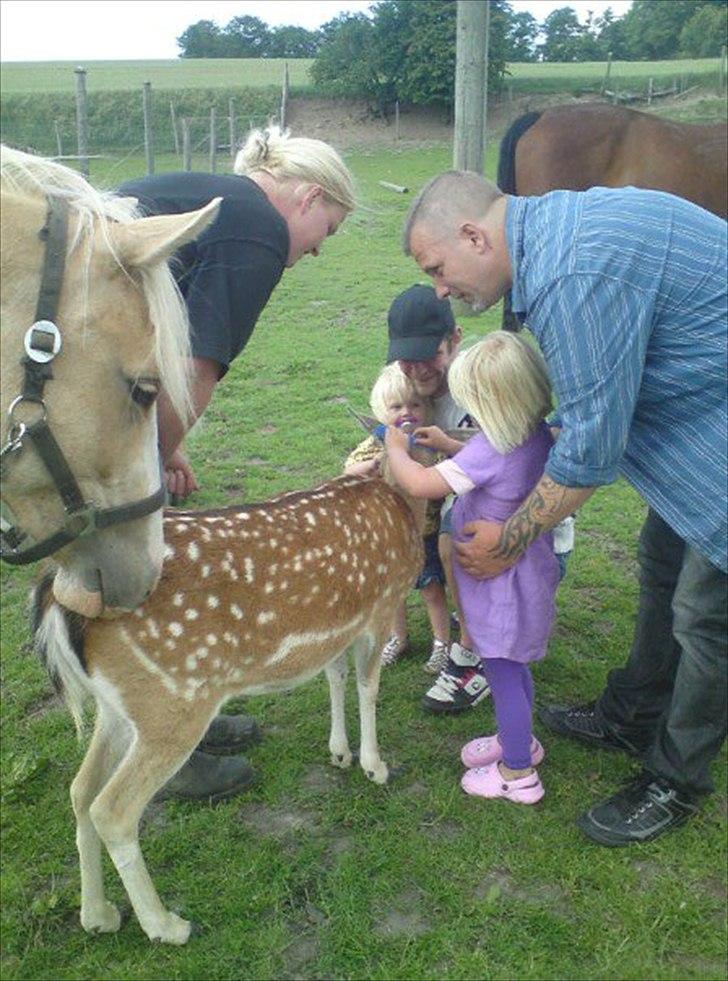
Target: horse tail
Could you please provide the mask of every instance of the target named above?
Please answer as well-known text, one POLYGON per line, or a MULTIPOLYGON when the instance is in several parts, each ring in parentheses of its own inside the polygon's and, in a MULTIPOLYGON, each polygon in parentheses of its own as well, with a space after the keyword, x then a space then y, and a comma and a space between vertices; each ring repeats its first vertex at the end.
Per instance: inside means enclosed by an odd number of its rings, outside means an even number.
MULTIPOLYGON (((499 153, 497 175, 497 182, 501 191, 506 194, 517 194, 516 182, 515 161, 517 144, 520 138, 540 117, 541 113, 533 111, 521 116, 514 121, 508 129, 501 141, 499 153)), ((517 316, 512 312, 511 303, 511 296, 510 291, 504 297, 502 321, 502 329, 507 331, 518 332, 522 326, 517 316)))
POLYGON ((62 697, 74 721, 79 738, 83 735, 83 706, 86 699, 91 693, 84 655, 85 618, 66 609, 55 601, 52 590, 56 569, 49 569, 32 592, 30 604, 31 624, 35 649, 52 682, 55 689, 62 697))
POLYGON ((497 183, 502 192, 506 194, 517 194, 515 171, 515 160, 517 144, 521 137, 541 116, 540 112, 532 111, 521 116, 514 121, 506 132, 500 144, 497 175, 497 183))

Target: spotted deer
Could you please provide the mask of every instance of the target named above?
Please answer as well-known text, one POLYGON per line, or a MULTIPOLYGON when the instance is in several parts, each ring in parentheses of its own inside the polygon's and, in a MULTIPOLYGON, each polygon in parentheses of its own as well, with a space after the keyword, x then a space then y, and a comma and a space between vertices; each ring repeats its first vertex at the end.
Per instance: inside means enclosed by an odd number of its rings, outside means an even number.
POLYGON ((232 696, 287 690, 325 670, 330 687, 331 717, 329 748, 333 765, 347 769, 353 761, 345 730, 344 703, 348 648, 354 648, 360 715, 360 763, 369 780, 385 784, 389 771, 378 750, 374 707, 379 686, 380 650, 387 636, 393 611, 405 598, 423 562, 421 529, 423 509, 381 479, 344 476, 305 492, 289 493, 261 504, 196 511, 176 510, 165 514, 166 558, 160 583, 146 603, 116 619, 86 620, 56 604, 48 579, 37 588, 34 599, 36 645, 80 728, 83 697, 91 695, 96 702, 96 722, 89 748, 71 788, 81 872, 81 924, 89 932, 115 932, 120 926, 119 912, 105 897, 102 879, 102 842, 107 848, 147 937, 179 945, 187 942, 191 924, 163 907, 147 870, 137 837, 140 818, 149 800, 186 761, 222 705, 232 696))

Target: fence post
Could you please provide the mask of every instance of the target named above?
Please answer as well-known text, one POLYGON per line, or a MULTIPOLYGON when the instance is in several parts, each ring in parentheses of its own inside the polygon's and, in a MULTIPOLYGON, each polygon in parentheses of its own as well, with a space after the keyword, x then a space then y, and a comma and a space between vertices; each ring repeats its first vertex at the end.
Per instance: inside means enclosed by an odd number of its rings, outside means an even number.
POLYGON ((54 120, 54 125, 57 147, 57 152, 59 157, 63 157, 63 150, 61 134, 58 122, 57 120, 54 120))
POLYGON ((235 160, 236 150, 235 116, 234 107, 234 98, 229 98, 229 131, 230 153, 231 159, 235 160))
POLYGON ((143 83, 143 109, 144 131, 145 153, 147 175, 154 175, 154 149, 153 126, 151 100, 151 84, 148 80, 143 83))
POLYGON ((191 147, 189 123, 189 119, 186 117, 181 118, 182 130, 183 162, 183 169, 188 172, 192 170, 191 147))
POLYGON ((652 102, 653 96, 653 90, 654 80, 651 76, 648 81, 647 101, 647 105, 650 106, 652 102))
POLYGON ((177 125, 174 103, 170 100, 170 108, 171 120, 174 144, 174 151, 176 155, 179 155, 180 151, 179 139, 177 125))
POLYGON ((395 103, 395 137, 396 141, 400 141, 400 104, 398 98, 395 103))
POLYGON ((217 136, 216 131, 216 110, 213 105, 210 110, 210 149, 209 164, 211 173, 216 173, 217 136))
POLYGON ((76 111, 77 135, 77 143, 79 162, 81 172, 87 179, 89 176, 88 141, 88 124, 86 90, 86 70, 81 67, 76 67, 75 74, 76 111))
POLYGON ((607 64, 604 76, 602 82, 600 90, 600 96, 603 96, 607 88, 609 82, 611 70, 612 56, 612 52, 609 50, 608 55, 607 64))
POLYGON ((721 46, 720 67, 720 95, 725 96, 728 89, 728 48, 725 44, 721 46))
POLYGON ((280 111, 280 125, 281 129, 285 129, 287 112, 287 106, 289 91, 289 77, 288 64, 286 60, 284 65, 280 111))

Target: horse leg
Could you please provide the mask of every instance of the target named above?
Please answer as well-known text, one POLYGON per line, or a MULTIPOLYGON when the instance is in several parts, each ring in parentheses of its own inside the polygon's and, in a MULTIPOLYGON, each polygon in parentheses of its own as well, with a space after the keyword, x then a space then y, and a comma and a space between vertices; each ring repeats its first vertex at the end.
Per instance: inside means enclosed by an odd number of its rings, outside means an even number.
POLYGON ((80 918, 82 926, 87 932, 114 932, 119 929, 121 918, 117 908, 104 897, 101 840, 94 826, 89 813, 90 806, 127 750, 132 737, 132 730, 125 721, 102 703, 98 703, 94 733, 83 762, 71 786, 70 794, 76 821, 76 842, 79 855, 81 886, 81 907, 80 918))
POLYGON ((348 742, 345 725, 345 703, 346 683, 348 675, 348 652, 344 651, 337 659, 326 666, 325 671, 328 680, 330 692, 331 722, 329 745, 332 765, 343 769, 351 767, 353 758, 348 742))
POLYGON ((386 639, 387 626, 375 634, 365 635, 357 640, 354 652, 356 667, 361 739, 360 752, 360 763, 368 778, 376 783, 383 784, 387 782, 389 773, 387 765, 380 757, 376 732, 376 702, 378 693, 381 664, 380 651, 386 639))
POLYGON ((192 924, 163 907, 148 871, 139 845, 138 832, 140 818, 149 800, 182 765, 206 730, 213 713, 191 713, 189 704, 166 719, 155 718, 153 714, 141 726, 137 717, 137 737, 124 758, 90 807, 91 820, 104 843, 121 878, 141 927, 150 939, 178 945, 184 944, 189 937, 192 924))

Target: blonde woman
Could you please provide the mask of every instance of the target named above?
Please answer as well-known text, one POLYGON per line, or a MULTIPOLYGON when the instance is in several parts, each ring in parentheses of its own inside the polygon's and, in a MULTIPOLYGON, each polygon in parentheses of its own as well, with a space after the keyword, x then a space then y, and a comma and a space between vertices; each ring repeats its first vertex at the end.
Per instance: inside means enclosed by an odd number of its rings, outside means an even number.
POLYGON ((204 411, 217 384, 246 345, 260 315, 286 268, 294 266, 304 255, 318 256, 326 238, 334 234, 356 204, 352 177, 336 150, 322 141, 289 135, 275 126, 250 132, 236 158, 232 176, 195 172, 177 172, 145 177, 122 184, 117 193, 137 198, 147 214, 169 214, 193 210, 220 196, 222 200, 219 216, 211 227, 197 240, 181 248, 171 266, 187 306, 191 327, 193 417, 181 420, 163 395, 159 401, 159 437, 169 493, 182 499, 198 487, 195 477, 179 447, 185 433, 204 411))
MULTIPOLYGON (((435 499, 453 491, 458 495, 453 511, 453 540, 459 540, 467 523, 483 519, 502 522, 511 516, 541 477, 553 440, 545 418, 551 407, 551 394, 543 358, 519 335, 497 331, 457 357, 449 369, 449 386, 454 400, 468 411, 481 429, 458 454, 430 469, 422 468, 408 456, 406 439, 397 429, 387 429, 386 444, 394 476, 411 495, 435 499)), ((543 746, 532 736, 533 685, 528 663, 544 657, 554 618, 559 569, 550 532, 535 540, 516 564, 495 578, 480 581, 464 571, 455 559, 454 571, 467 628, 492 690, 498 733, 472 740, 463 748, 461 756, 468 769, 461 783, 467 793, 489 798, 498 797, 529 805, 543 798, 544 790, 535 768, 544 756, 543 746)))
MULTIPOLYGON (((168 173, 127 182, 118 189, 119 195, 135 197, 148 214, 167 214, 193 211, 217 197, 222 198, 219 214, 212 226, 197 240, 181 248, 170 265, 187 306, 191 329, 192 415, 181 419, 162 392, 158 401, 159 442, 169 494, 182 499, 198 487, 192 468, 179 448, 185 433, 208 406, 216 385, 246 345, 260 315, 286 268, 294 266, 304 255, 318 256, 326 238, 334 234, 356 204, 351 175, 337 152, 324 141, 291 136, 275 126, 250 132, 235 160, 234 174, 220 175, 197 172, 168 173)), ((246 758, 232 755, 259 739, 258 725, 249 717, 223 715, 214 720, 198 749, 160 795, 217 800, 235 795, 249 786, 255 776, 246 758)))

